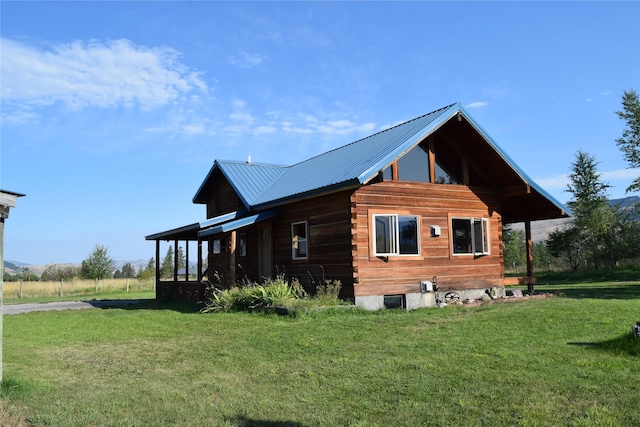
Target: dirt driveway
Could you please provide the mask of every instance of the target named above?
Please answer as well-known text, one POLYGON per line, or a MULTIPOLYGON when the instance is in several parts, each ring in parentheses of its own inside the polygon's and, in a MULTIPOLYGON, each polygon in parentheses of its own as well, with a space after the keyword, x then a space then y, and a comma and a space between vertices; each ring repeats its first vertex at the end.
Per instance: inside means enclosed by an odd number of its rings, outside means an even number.
POLYGON ((13 304, 7 305, 3 305, 3 315, 27 313, 35 311, 64 310, 71 310, 94 308, 120 308, 139 303, 144 300, 93 300, 91 301, 71 301, 61 302, 39 303, 13 304))

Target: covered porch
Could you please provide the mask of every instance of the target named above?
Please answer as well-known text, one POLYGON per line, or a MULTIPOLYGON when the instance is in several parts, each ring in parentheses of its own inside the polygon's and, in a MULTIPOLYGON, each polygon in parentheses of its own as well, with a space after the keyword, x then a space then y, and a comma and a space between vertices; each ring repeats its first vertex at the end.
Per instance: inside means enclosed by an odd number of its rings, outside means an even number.
POLYGON ((261 221, 271 218, 280 212, 275 209, 249 215, 243 211, 236 211, 199 222, 147 236, 146 240, 155 241, 155 274, 156 300, 163 301, 174 300, 178 301, 201 302, 205 300, 208 284, 220 282, 217 271, 224 271, 224 282, 231 284, 236 283, 237 255, 246 249, 242 247, 246 242, 238 238, 238 231, 261 221), (173 268, 170 275, 162 275, 162 250, 163 242, 173 246, 173 268), (177 248, 184 248, 184 267, 180 267, 180 252, 177 248), (195 270, 193 267, 195 255, 195 270))

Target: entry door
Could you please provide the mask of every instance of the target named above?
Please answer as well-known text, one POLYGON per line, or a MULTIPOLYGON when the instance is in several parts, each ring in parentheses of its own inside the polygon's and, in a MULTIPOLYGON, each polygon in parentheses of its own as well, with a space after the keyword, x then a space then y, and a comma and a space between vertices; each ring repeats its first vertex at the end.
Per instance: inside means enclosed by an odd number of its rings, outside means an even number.
POLYGON ((260 235, 259 246, 259 268, 260 282, 265 278, 272 278, 272 242, 271 225, 264 225, 259 228, 260 235))

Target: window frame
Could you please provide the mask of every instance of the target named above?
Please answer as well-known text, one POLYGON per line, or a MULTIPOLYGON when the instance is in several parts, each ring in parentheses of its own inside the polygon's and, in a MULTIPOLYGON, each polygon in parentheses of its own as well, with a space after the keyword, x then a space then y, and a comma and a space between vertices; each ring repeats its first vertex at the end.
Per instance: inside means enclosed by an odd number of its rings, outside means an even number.
POLYGON ((308 223, 307 220, 291 222, 291 250, 292 260, 304 260, 308 259, 309 255, 308 223), (304 238, 301 239, 300 237, 296 232, 295 227, 304 223, 304 238), (301 243, 304 243, 304 250, 305 248, 304 256, 300 256, 300 249, 301 243))
POLYGON ((489 219, 484 217, 454 216, 449 216, 451 250, 450 252, 452 256, 486 256, 491 254, 490 226, 489 219), (455 238, 456 230, 454 226, 454 221, 468 221, 468 228, 470 236, 471 250, 468 252, 456 252, 455 238), (481 233, 479 240, 476 235, 479 229, 481 233), (480 243, 480 247, 478 250, 478 243, 480 243))
POLYGON ((370 234, 371 250, 372 256, 377 258, 382 257, 401 257, 405 258, 416 257, 421 257, 421 219, 420 215, 403 212, 392 213, 376 212, 370 212, 371 220, 370 234), (410 217, 414 219, 416 224, 415 239, 417 253, 401 253, 400 225, 400 217, 410 217), (390 235, 389 252, 378 252, 378 236, 377 219, 383 217, 393 220, 390 224, 393 233, 390 235))

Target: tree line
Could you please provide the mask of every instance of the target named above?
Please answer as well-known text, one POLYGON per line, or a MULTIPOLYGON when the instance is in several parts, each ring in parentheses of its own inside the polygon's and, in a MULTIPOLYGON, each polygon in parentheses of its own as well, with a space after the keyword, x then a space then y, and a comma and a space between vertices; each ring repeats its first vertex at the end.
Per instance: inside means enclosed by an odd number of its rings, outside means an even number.
MULTIPOLYGON (((550 233, 547 240, 533 245, 534 269, 555 267, 559 269, 580 269, 599 270, 604 268, 612 269, 622 264, 637 265, 640 257, 640 202, 627 206, 612 205, 609 201, 607 191, 611 186, 602 180, 602 176, 597 167, 598 163, 595 157, 579 149, 571 165, 570 182, 566 190, 573 196, 568 204, 573 213, 573 219, 567 228, 557 229, 550 233)), ((640 98, 635 90, 624 91, 622 99, 622 110, 615 113, 626 123, 622 136, 615 141, 628 164, 629 168, 640 168, 640 98)), ((524 265, 524 232, 505 227, 503 231, 504 257, 505 267, 524 265)), ((631 184, 626 190, 627 193, 640 191, 640 175, 631 184)))
MULTIPOLYGON (((138 269, 130 263, 124 264, 121 269, 116 269, 114 261, 109 252, 108 247, 97 244, 83 261, 80 266, 71 264, 50 264, 46 266, 44 271, 40 277, 26 266, 14 274, 4 273, 4 281, 58 281, 63 280, 68 281, 78 278, 82 279, 99 280, 114 278, 134 278, 146 280, 155 278, 155 257, 150 258, 146 266, 138 269)), ((174 269, 174 250, 170 245, 160 267, 160 276, 164 278, 172 277, 174 269)), ((186 259, 183 248, 178 246, 178 270, 186 267, 186 259)))

